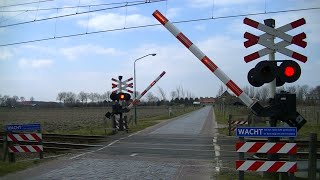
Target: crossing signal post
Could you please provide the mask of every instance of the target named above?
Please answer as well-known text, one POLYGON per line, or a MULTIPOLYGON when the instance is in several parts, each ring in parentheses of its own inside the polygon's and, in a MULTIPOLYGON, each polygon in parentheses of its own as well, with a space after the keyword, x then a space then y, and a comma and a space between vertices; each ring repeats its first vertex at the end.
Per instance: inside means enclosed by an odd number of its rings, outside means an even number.
POLYGON ((114 83, 112 83, 112 89, 116 89, 111 93, 110 98, 114 103, 112 106, 112 112, 108 112, 104 115, 108 118, 112 120, 113 128, 113 132, 115 133, 118 131, 127 131, 128 133, 127 116, 122 114, 129 112, 130 111, 126 106, 127 102, 130 101, 131 97, 130 93, 134 93, 129 89, 127 88, 133 88, 133 83, 128 83, 134 78, 130 78, 124 81, 122 81, 123 76, 119 76, 118 79, 119 80, 112 78, 112 81, 114 81, 114 83), (125 91, 130 92, 129 93, 124 92, 122 91, 125 91))
POLYGON ((108 118, 112 120, 114 132, 115 133, 118 131, 124 131, 124 130, 128 132, 127 118, 128 117, 122 114, 129 112, 131 109, 133 107, 139 103, 141 98, 162 78, 165 74, 167 72, 163 71, 146 89, 127 106, 128 102, 132 99, 130 93, 134 93, 129 89, 125 89, 128 88, 133 88, 133 83, 128 84, 126 84, 134 78, 130 78, 125 81, 121 82, 122 76, 119 76, 119 80, 112 78, 112 81, 116 82, 117 84, 112 83, 112 88, 117 88, 119 89, 113 91, 110 97, 114 102, 112 106, 112 112, 108 112, 104 115, 108 118), (121 91, 125 91, 130 92, 128 93, 127 93, 121 91), (120 117, 118 119, 116 115, 120 117))

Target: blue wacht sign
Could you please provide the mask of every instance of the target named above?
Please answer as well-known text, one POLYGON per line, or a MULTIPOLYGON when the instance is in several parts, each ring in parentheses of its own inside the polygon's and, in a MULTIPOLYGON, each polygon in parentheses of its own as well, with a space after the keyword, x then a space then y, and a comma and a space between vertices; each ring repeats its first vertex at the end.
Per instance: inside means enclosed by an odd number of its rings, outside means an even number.
POLYGON ((16 124, 12 125, 6 125, 6 128, 5 128, 7 132, 14 131, 40 131, 41 129, 41 125, 39 124, 16 124))
POLYGON ((239 137, 296 137, 297 135, 297 128, 295 127, 240 127, 236 128, 236 136, 239 137))

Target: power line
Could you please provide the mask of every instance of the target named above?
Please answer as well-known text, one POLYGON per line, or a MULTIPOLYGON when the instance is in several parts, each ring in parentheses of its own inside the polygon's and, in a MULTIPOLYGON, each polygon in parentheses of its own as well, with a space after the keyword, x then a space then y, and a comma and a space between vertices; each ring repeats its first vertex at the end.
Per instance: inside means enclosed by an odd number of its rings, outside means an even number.
POLYGON ((26 3, 14 4, 2 6, 0 6, 0 8, 4 8, 9 7, 18 6, 31 4, 42 3, 42 2, 55 1, 53 0, 43 0, 41 1, 28 2, 26 3))
POLYGON ((90 13, 95 12, 103 11, 113 9, 121 8, 131 6, 136 6, 145 4, 161 2, 165 1, 167 0, 157 0, 150 2, 146 2, 144 1, 140 3, 130 4, 129 5, 127 4, 119 6, 104 8, 103 9, 91 10, 78 13, 78 12, 70 14, 69 14, 58 16, 46 18, 36 20, 28 21, 17 23, 6 25, 0 26, 0 28, 4 28, 7 27, 20 25, 32 23, 42 21, 50 20, 58 18, 68 17, 78 15, 90 13))
MULTIPOLYGON (((128 27, 106 30, 97 31, 82 33, 68 35, 64 35, 55 37, 39 39, 18 42, 5 44, 1 44, 0 47, 16 45, 37 42, 45 41, 49 40, 66 38, 71 37, 82 36, 91 34, 95 34, 109 32, 119 31, 123 30, 136 29, 161 25, 162 24, 146 24, 148 25, 144 25, 128 27)), ((256 16, 270 14, 286 13, 293 12, 305 11, 316 10, 320 10, 320 7, 315 7, 311 8, 305 8, 299 9, 283 10, 266 12, 254 13, 243 14, 235 15, 224 16, 214 17, 203 18, 184 20, 171 22, 174 23, 185 23, 203 21, 214 20, 221 19, 225 19, 241 17, 250 16, 256 16)))
POLYGON ((142 2, 146 2, 142 0, 138 1, 122 2, 105 3, 99 4, 84 5, 74 6, 57 7, 46 8, 32 9, 27 9, 11 10, 0 10, 0 12, 6 12, 8 13, 26 11, 43 11, 54 10, 59 9, 57 10, 65 9, 69 9, 84 8, 88 8, 89 6, 93 7, 100 6, 115 5, 122 4, 128 4, 142 2))

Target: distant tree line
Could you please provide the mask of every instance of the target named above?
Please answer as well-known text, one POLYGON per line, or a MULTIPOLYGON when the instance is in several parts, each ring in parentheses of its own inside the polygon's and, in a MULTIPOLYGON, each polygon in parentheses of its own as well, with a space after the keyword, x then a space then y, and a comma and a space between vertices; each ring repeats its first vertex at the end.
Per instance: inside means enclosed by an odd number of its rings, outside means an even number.
MULTIPOLYGON (((306 98, 310 95, 314 94, 318 95, 319 98, 320 94, 320 85, 319 85, 315 87, 311 87, 307 85, 296 85, 294 86, 284 86, 277 88, 276 92, 278 93, 282 91, 284 91, 297 94, 296 95, 296 99, 297 103, 302 105, 307 104, 314 104, 315 102, 314 100, 306 98)), ((268 86, 265 86, 257 88, 252 86, 244 86, 243 90, 249 97, 258 99, 260 101, 264 103, 267 103, 269 98, 270 90, 268 86)), ((221 85, 218 91, 217 96, 218 97, 226 90, 225 86, 221 85)))
POLYGON ((96 93, 87 93, 82 91, 78 94, 77 94, 73 92, 62 92, 58 93, 56 100, 60 101, 59 102, 64 104, 68 106, 79 105, 94 106, 99 105, 103 105, 110 101, 110 96, 111 92, 110 91, 106 91, 108 92, 102 94, 96 93))
MULTIPOLYGON (((17 106, 18 102, 23 102, 27 101, 25 97, 21 96, 21 97, 15 95, 11 97, 12 96, 6 95, 1 95, 0 93, 0 106, 10 107, 14 107, 17 106)), ((31 102, 33 102, 34 101, 34 97, 30 97, 29 100, 31 102)))
MULTIPOLYGON (((170 94, 169 99, 166 92, 160 87, 157 88, 158 92, 156 96, 153 92, 148 92, 142 99, 140 105, 144 106, 155 105, 170 105, 179 104, 192 105, 193 101, 198 101, 199 99, 194 97, 193 93, 186 90, 181 86, 177 86, 170 94)), ((90 93, 85 92, 81 91, 81 92, 77 94, 73 92, 62 92, 58 93, 56 100, 62 103, 66 106, 108 106, 112 104, 112 100, 110 98, 111 93, 112 92, 108 91, 102 94, 92 92, 90 93)), ((141 93, 137 91, 137 98, 141 93)), ((135 93, 131 94, 132 99, 134 99, 134 94, 135 93)))

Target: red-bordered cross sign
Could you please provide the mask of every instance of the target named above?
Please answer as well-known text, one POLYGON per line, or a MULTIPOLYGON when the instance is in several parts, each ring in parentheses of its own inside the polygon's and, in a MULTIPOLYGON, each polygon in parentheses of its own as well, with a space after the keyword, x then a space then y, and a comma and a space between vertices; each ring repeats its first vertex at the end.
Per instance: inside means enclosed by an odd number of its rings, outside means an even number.
POLYGON ((258 51, 244 57, 244 61, 247 63, 261 57, 274 52, 278 52, 285 55, 305 63, 307 61, 307 57, 303 55, 293 51, 285 47, 294 44, 300 47, 305 48, 308 44, 303 40, 306 38, 306 34, 304 32, 294 36, 284 33, 286 32, 303 25, 306 23, 305 19, 303 18, 300 19, 280 27, 275 29, 266 25, 260 23, 246 17, 243 22, 247 25, 265 32, 265 33, 259 36, 254 35, 246 31, 243 38, 249 39, 243 43, 246 48, 256 45, 254 44, 259 44, 267 48, 258 51), (272 36, 277 37, 283 40, 277 43, 273 43, 269 40, 272 36))
POLYGON ((128 82, 133 80, 132 76, 131 78, 130 78, 126 80, 121 82, 122 81, 112 78, 112 82, 113 81, 116 83, 112 83, 112 89, 119 88, 115 90, 114 89, 113 93, 119 93, 123 91, 126 91, 132 94, 134 92, 131 90, 127 88, 133 88, 133 83, 130 83, 128 82))

